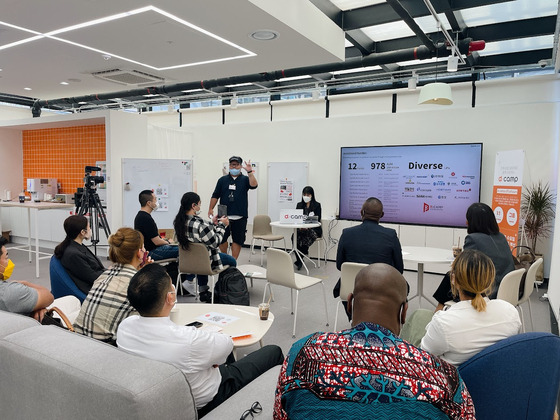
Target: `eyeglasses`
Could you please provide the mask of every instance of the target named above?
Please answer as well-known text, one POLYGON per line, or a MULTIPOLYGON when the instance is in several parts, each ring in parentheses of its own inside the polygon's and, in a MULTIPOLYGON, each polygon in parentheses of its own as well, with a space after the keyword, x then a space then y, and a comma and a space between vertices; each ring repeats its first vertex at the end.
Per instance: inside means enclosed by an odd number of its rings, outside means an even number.
POLYGON ((245 420, 249 418, 253 418, 255 414, 259 414, 262 412, 262 408, 261 404, 257 401, 252 404, 250 409, 244 411, 240 418, 240 420, 245 420))

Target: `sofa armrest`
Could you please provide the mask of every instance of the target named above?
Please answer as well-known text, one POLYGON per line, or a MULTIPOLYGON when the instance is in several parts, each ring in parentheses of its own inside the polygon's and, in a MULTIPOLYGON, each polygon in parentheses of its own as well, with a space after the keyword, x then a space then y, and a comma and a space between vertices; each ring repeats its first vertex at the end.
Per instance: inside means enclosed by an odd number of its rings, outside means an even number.
POLYGON ((231 418, 237 418, 256 401, 260 403, 263 409, 259 417, 263 419, 271 419, 273 415, 274 399, 276 386, 281 366, 280 365, 272 368, 257 378, 206 415, 204 416, 204 420, 221 420, 231 418))

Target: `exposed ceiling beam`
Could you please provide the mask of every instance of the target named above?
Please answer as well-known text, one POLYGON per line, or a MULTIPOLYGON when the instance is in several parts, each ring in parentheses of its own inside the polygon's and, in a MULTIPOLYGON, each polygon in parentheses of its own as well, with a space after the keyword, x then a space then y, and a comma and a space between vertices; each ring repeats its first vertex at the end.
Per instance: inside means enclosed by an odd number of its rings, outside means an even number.
POLYGON ((488 42, 498 41, 536 36, 550 35, 555 33, 557 16, 548 16, 544 17, 499 23, 475 27, 471 27, 466 30, 465 35, 474 39, 482 39, 488 42))
POLYGON ((368 36, 364 34, 362 30, 356 29, 357 30, 346 31, 346 38, 360 51, 363 56, 368 55, 374 52, 374 42, 368 36))
POLYGON ((386 1, 406 24, 413 31, 423 44, 431 50, 435 50, 436 47, 432 40, 428 37, 411 16, 407 10, 403 7, 399 0, 386 0, 386 1))
MULTIPOLYGON (((537 50, 494 55, 480 57, 479 63, 475 66, 478 68, 491 67, 496 67, 517 66, 537 63, 541 60, 547 60, 551 58, 552 54, 552 49, 540 49, 542 50, 537 50)), ((488 69, 492 71, 496 69, 488 69)))
MULTIPOLYGON (((400 20, 399 16, 388 3, 383 3, 351 10, 343 11, 342 22, 343 24, 342 29, 347 30, 357 29, 387 23, 394 22, 400 20)), ((451 7, 448 10, 438 9, 442 14, 446 12, 483 6, 512 1, 515 0, 454 0, 451 7)), ((418 0, 401 0, 401 4, 413 18, 421 17, 430 15, 423 2, 418 0)))

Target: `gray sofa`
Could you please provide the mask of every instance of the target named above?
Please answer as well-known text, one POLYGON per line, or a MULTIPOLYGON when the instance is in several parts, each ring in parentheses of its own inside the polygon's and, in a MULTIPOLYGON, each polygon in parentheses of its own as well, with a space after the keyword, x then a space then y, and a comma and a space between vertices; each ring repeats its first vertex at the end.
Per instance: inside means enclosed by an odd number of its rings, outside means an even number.
MULTIPOLYGON (((155 418, 176 419, 197 419, 197 414, 189 384, 183 372, 172 365, 146 359, 120 351, 114 347, 54 326, 42 326, 32 318, 0 311, 0 416, 3 420, 40 418, 47 419, 100 419, 109 418, 120 419, 151 420, 155 418)), ((245 409, 245 400, 260 401, 265 412, 271 413, 278 368, 274 372, 268 371, 248 387, 242 390, 205 417, 210 419, 217 410, 231 415, 219 418, 238 418, 245 409)), ((271 414, 260 418, 271 418, 271 414)))

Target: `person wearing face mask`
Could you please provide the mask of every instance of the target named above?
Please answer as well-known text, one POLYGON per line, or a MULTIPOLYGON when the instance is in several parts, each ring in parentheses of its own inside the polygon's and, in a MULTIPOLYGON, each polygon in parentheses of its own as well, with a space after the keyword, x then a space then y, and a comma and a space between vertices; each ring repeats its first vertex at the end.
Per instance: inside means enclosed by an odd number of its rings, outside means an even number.
MULTIPOLYGON (((236 266, 236 259, 225 253, 219 252, 219 246, 222 240, 229 222, 228 217, 222 217, 219 219, 215 215, 208 223, 199 216, 201 212, 200 208, 201 204, 200 196, 193 192, 187 192, 182 196, 180 208, 174 220, 174 227, 177 237, 178 242, 183 249, 188 250, 190 243, 203 243, 207 248, 213 271, 223 269, 223 265, 236 266)), ((208 290, 208 276, 197 275, 201 301, 211 302, 211 291, 208 290)), ((183 287, 193 295, 195 292, 195 286, 189 278, 188 281, 183 283, 183 287)))
MULTIPOLYGON (((175 245, 171 245, 169 239, 164 239, 160 236, 157 225, 152 217, 151 213, 159 208, 159 204, 156 195, 150 190, 142 190, 139 195, 139 201, 141 208, 137 214, 134 221, 134 228, 142 233, 144 237, 144 245, 150 256, 154 261, 178 257, 178 247, 175 245)), ((170 271, 168 266, 168 272, 170 271)))
MULTIPOLYGON (((344 262, 350 262, 367 264, 378 263, 384 263, 395 267, 401 274, 404 269, 401 246, 395 230, 381 226, 378 221, 383 217, 383 206, 380 200, 374 197, 370 197, 364 203, 361 210, 362 224, 344 229, 338 244, 336 265, 339 271, 344 262)), ((340 278, 333 291, 335 298, 339 296, 340 284, 340 278)))
MULTIPOLYGON (((304 215, 313 216, 317 217, 320 224, 321 221, 321 207, 320 203, 316 201, 314 190, 311 186, 305 186, 302 192, 302 200, 296 205, 296 209, 303 209, 304 215)), ((310 229, 298 229, 297 238, 298 242, 297 245, 297 249, 304 254, 307 255, 310 247, 316 240, 318 238, 322 237, 322 228, 320 225, 319 227, 310 229)), ((302 267, 302 262, 298 253, 295 253, 296 257, 295 265, 299 271, 302 267)))
POLYGON ((222 253, 227 253, 227 240, 231 233, 233 242, 232 245, 232 256, 237 260, 238 257, 246 238, 246 230, 248 214, 248 190, 258 188, 258 183, 252 168, 250 159, 243 167, 243 162, 240 156, 232 156, 229 160, 229 173, 218 179, 215 189, 211 197, 208 214, 209 218, 213 219, 213 210, 219 200, 221 205, 227 205, 227 213, 230 223, 220 245, 220 249, 222 253), (245 169, 248 175, 241 174, 241 169, 245 169))
POLYGON ((389 264, 377 263, 363 268, 356 276, 353 292, 347 297, 349 309, 353 314, 351 328, 336 332, 318 332, 303 338, 292 346, 280 371, 276 390, 273 419, 332 418, 335 412, 337 418, 354 418, 475 419, 475 413, 473 401, 456 368, 450 364, 411 344, 399 337, 408 310, 407 293, 407 284, 401 273, 389 264))
POLYGON ((55 257, 59 259, 63 266, 78 288, 87 295, 93 283, 103 272, 105 268, 101 261, 83 244, 83 241, 91 239, 91 229, 88 221, 86 217, 82 215, 71 215, 64 222, 64 229, 66 233, 66 238, 55 248, 54 253, 55 257))
POLYGON ((5 238, 0 237, 0 310, 32 316, 41 322, 48 307, 55 306, 62 310, 72 322, 76 317, 80 307, 80 302, 75 296, 65 296, 55 300, 50 291, 44 287, 38 285, 27 281, 7 281, 12 276, 15 265, 8 257, 8 252, 5 246, 7 242, 5 238))
POLYGON ((109 248, 109 259, 114 263, 111 267, 105 270, 102 274, 94 283, 82 305, 80 312, 74 324, 74 329, 78 333, 115 345, 117 329, 121 321, 129 316, 136 313, 127 298, 127 289, 131 278, 139 269, 152 261, 144 247, 144 237, 139 231, 125 227, 119 229, 108 238, 109 248))

